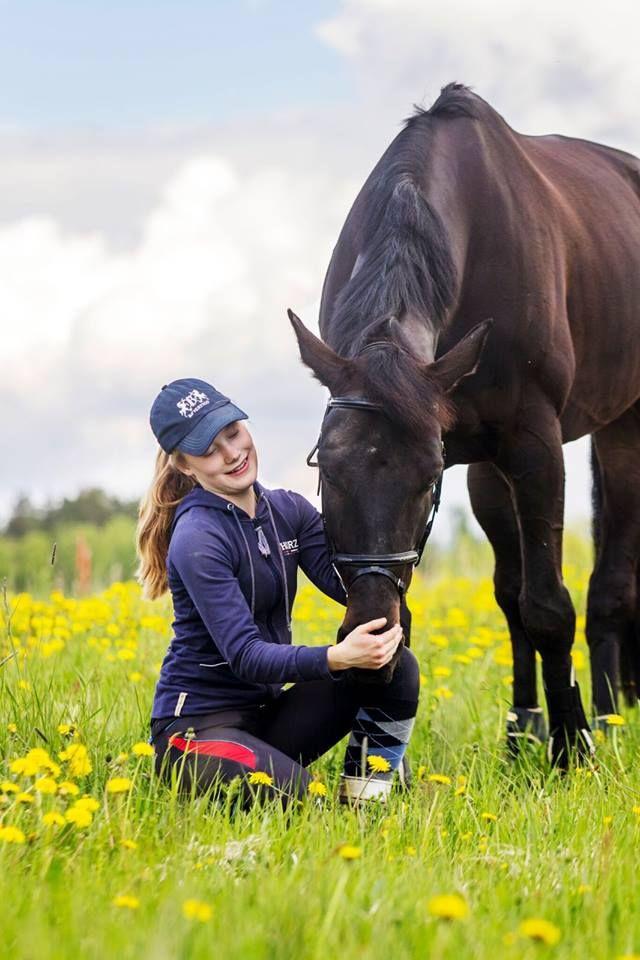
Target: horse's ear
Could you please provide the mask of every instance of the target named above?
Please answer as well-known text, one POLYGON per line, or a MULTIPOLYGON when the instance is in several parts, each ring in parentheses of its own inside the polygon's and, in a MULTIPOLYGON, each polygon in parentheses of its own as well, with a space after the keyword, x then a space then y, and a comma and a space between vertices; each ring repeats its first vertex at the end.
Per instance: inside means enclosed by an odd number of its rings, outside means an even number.
POLYGON ((438 360, 426 366, 425 370, 430 377, 437 380, 445 394, 451 394, 461 380, 473 374, 477 370, 490 328, 493 324, 493 319, 488 319, 474 326, 460 341, 438 360))
POLYGON ((339 384, 344 381, 344 376, 351 362, 336 353, 321 340, 308 330, 300 319, 292 310, 288 309, 287 313, 297 338, 302 362, 310 368, 315 377, 333 393, 335 394, 340 392, 339 384))

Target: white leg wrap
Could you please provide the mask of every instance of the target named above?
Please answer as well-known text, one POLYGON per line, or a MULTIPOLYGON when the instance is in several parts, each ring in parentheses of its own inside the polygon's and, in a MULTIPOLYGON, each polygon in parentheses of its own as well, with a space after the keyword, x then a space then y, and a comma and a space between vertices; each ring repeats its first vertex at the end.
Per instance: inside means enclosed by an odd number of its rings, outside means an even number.
POLYGON ((372 778, 354 777, 342 775, 340 785, 340 797, 347 800, 361 801, 364 800, 377 800, 385 802, 390 794, 392 787, 392 780, 383 780, 372 778))

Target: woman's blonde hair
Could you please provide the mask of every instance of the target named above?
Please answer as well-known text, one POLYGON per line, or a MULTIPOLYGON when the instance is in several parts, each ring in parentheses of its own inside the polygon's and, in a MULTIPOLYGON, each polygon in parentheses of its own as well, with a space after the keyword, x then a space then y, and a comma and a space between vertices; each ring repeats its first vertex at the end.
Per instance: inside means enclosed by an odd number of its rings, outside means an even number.
POLYGON ((136 573, 136 578, 143 588, 144 596, 149 599, 157 599, 168 589, 166 561, 169 544, 171 526, 177 505, 196 485, 195 478, 185 475, 177 466, 184 462, 179 451, 168 454, 159 448, 156 458, 154 475, 147 494, 141 501, 136 534, 136 547, 139 563, 136 573))

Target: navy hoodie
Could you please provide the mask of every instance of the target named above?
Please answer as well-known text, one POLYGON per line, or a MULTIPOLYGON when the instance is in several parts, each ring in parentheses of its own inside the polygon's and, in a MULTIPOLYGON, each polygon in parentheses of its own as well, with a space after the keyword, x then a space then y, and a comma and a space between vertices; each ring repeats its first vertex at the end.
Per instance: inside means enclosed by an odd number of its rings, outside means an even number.
POLYGON ((345 591, 331 565, 321 516, 302 495, 281 489, 268 491, 256 482, 257 505, 255 519, 233 503, 198 486, 182 499, 175 512, 167 560, 168 579, 174 606, 173 638, 163 662, 153 702, 152 718, 204 713, 265 702, 278 695, 284 683, 333 677, 327 662, 328 646, 312 647, 291 644, 291 616, 299 566, 317 587, 338 602, 346 603, 345 591))

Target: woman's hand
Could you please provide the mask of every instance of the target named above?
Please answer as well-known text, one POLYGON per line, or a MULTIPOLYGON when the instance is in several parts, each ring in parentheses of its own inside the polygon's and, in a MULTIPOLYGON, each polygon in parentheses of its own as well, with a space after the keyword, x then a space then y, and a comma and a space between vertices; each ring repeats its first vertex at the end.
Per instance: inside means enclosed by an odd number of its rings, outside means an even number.
POLYGON ((395 625, 383 633, 374 635, 370 632, 381 629, 387 622, 387 618, 382 617, 368 622, 358 626, 348 634, 342 642, 329 648, 327 652, 327 659, 330 670, 337 671, 355 667, 377 670, 389 663, 395 652, 402 638, 402 628, 400 624, 395 625))

